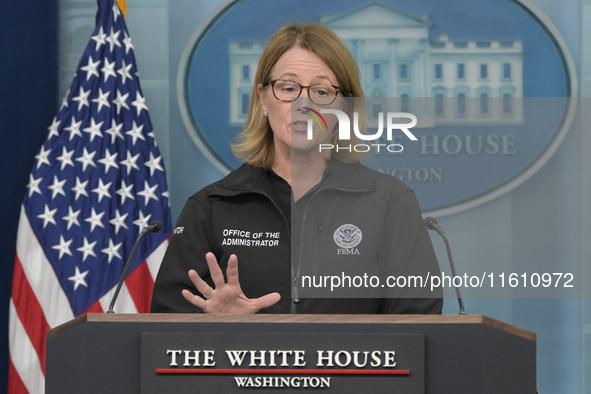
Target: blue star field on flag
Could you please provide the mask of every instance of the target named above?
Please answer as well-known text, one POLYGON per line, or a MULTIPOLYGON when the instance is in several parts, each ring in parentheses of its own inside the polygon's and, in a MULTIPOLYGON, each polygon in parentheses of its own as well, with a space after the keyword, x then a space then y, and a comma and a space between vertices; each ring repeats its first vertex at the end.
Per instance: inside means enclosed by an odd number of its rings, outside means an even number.
POLYGON ((157 220, 163 221, 165 231, 146 237, 140 245, 130 273, 170 234, 170 220, 167 189, 163 162, 156 143, 145 100, 140 87, 132 43, 118 6, 111 1, 100 0, 96 27, 80 61, 73 82, 49 128, 49 134, 37 156, 28 184, 24 204, 31 226, 56 274, 75 315, 81 314, 116 284, 135 240, 148 223, 157 220))

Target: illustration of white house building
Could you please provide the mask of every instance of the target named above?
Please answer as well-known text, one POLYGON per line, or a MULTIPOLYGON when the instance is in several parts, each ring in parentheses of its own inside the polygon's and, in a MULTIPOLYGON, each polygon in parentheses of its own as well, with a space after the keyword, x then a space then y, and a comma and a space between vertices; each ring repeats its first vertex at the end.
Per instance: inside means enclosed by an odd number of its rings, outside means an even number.
MULTIPOLYGON (((360 70, 363 90, 367 98, 391 97, 399 99, 402 112, 423 113, 423 127, 451 124, 481 124, 494 125, 517 124, 522 122, 522 110, 519 98, 523 95, 522 65, 523 61, 523 42, 519 40, 452 39, 446 34, 442 34, 436 39, 430 39, 429 32, 432 25, 428 15, 413 15, 379 2, 371 2, 341 14, 321 16, 320 22, 331 28, 346 44, 356 60, 360 70)), ((256 68, 264 43, 257 41, 234 40, 229 44, 230 78, 230 123, 241 124, 245 120, 256 68)), ((382 108, 375 108, 374 113, 382 108)))

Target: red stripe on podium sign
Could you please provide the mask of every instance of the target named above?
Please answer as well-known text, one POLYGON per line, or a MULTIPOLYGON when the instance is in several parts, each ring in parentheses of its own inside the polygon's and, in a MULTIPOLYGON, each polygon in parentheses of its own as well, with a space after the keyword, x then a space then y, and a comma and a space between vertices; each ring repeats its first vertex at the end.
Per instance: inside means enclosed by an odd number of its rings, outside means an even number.
POLYGON ((314 375, 318 374, 329 375, 410 375, 410 370, 386 370, 342 369, 171 369, 161 368, 155 370, 157 374, 289 374, 314 375))

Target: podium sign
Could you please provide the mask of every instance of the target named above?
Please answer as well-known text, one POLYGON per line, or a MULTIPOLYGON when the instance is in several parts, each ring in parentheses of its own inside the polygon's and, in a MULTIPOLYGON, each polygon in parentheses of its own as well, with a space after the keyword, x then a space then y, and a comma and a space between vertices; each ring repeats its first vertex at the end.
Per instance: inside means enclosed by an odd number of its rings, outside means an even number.
POLYGON ((536 392, 536 337, 534 333, 479 315, 276 315, 266 314, 244 315, 166 314, 87 314, 53 329, 48 334, 46 364, 46 394, 80 393, 91 394, 118 393, 132 394, 213 392, 218 393, 299 392, 303 390, 321 393, 332 393, 519 394, 536 392))
POLYGON ((165 392, 185 393, 194 391, 227 393, 242 392, 247 389, 279 390, 283 393, 302 390, 340 393, 355 392, 406 394, 424 394, 424 349, 425 339, 423 334, 370 333, 285 332, 278 333, 249 333, 229 331, 225 332, 179 333, 166 332, 141 334, 141 394, 159 394, 165 392))

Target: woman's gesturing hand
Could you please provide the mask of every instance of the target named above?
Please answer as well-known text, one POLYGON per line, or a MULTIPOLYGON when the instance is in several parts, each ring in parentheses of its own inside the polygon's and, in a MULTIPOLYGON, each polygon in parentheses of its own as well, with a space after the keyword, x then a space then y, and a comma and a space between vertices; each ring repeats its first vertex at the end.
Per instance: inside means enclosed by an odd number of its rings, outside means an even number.
POLYGON ((226 272, 227 282, 225 282, 223 274, 213 253, 209 252, 205 256, 215 288, 213 288, 202 279, 195 270, 190 270, 188 274, 192 282, 204 298, 194 294, 186 289, 182 291, 184 298, 192 304, 200 308, 206 313, 217 313, 238 314, 255 313, 262 309, 272 306, 280 300, 280 293, 271 293, 258 298, 250 299, 245 296, 242 290, 239 282, 238 267, 238 260, 236 255, 232 254, 229 258, 226 272))

